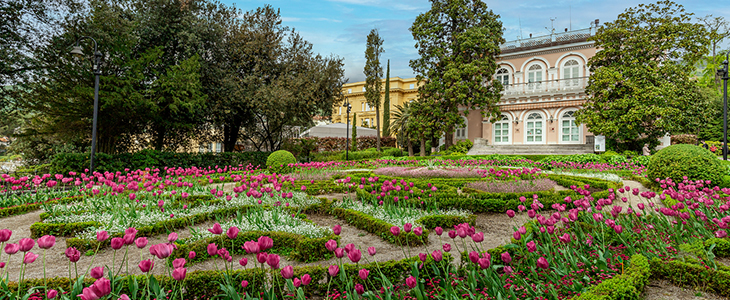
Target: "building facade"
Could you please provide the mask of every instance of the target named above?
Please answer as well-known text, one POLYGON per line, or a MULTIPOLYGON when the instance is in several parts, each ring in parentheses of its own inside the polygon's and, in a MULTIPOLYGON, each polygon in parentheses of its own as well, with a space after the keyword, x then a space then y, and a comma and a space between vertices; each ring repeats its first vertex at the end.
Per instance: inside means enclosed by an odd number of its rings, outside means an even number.
MULTIPOLYGON (((543 152, 547 149, 571 149, 567 153, 593 152, 593 135, 587 127, 575 121, 575 112, 581 109, 586 100, 585 88, 590 74, 587 61, 598 52, 593 42, 587 40, 596 33, 598 25, 598 20, 589 28, 559 32, 548 35, 506 42, 501 47, 501 54, 497 61, 498 67, 494 77, 505 87, 499 105, 501 114, 494 122, 487 117, 482 117, 480 111, 471 111, 463 115, 465 127, 455 129, 455 140, 468 139, 475 142, 476 148, 482 147, 483 151, 469 153, 476 154, 501 153, 500 149, 536 149, 543 152)), ((357 112, 357 125, 373 124, 376 111, 364 102, 364 81, 343 85, 343 91, 352 105, 352 112, 357 112)), ((418 84, 415 78, 405 79, 391 78, 391 107, 416 98, 418 84)), ((337 108, 333 115, 333 122, 345 122, 345 108, 337 108)))
MULTIPOLYGON (((342 92, 351 106, 351 111, 349 115, 351 124, 364 127, 375 127, 376 117, 376 109, 367 104, 364 93, 365 91, 365 81, 345 84, 344 83, 342 92), (357 114, 353 120, 353 113, 357 114)), ((416 99, 418 82, 416 78, 402 79, 398 77, 392 77, 390 80, 390 109, 392 113, 395 109, 396 105, 403 105, 403 103, 416 99)), ((344 106, 336 107, 332 117, 332 123, 346 123, 347 117, 347 112, 344 106)), ((380 111, 381 129, 382 131, 383 110, 382 107, 380 111)), ((384 97, 384 90, 381 94, 381 104, 384 97)), ((383 79, 382 87, 385 87, 385 79, 383 79)))

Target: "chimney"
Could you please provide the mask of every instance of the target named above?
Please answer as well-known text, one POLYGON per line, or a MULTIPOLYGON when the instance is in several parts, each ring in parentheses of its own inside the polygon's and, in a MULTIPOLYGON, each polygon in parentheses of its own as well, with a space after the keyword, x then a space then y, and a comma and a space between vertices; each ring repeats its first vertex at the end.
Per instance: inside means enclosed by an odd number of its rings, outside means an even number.
POLYGON ((599 23, 599 19, 595 19, 595 24, 597 27, 599 23))
POLYGON ((532 33, 531 32, 529 36, 530 36, 531 39, 532 37, 532 33))
POLYGON ((568 30, 568 28, 565 28, 565 32, 569 31, 568 30))

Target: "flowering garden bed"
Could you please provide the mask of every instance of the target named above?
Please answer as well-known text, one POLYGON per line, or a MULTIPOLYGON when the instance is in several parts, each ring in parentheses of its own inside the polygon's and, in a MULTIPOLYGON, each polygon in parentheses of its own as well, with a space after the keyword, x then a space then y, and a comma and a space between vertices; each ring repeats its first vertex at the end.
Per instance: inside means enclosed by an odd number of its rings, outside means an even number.
MULTIPOLYGON (((700 287, 722 296, 729 296, 730 269, 713 258, 730 256, 727 228, 730 223, 730 190, 717 188, 705 182, 656 181, 655 190, 641 190, 598 176, 542 175, 538 169, 521 168, 540 165, 518 160, 515 169, 494 167, 508 162, 470 160, 430 162, 381 160, 367 163, 299 165, 287 177, 258 170, 233 170, 163 169, 111 174, 43 176, 23 180, 3 178, 3 186, 31 187, 40 190, 32 194, 45 212, 40 215, 42 221, 29 228, 44 252, 55 245, 55 236, 67 236, 69 272, 21 281, 19 294, 16 281, 0 285, 0 293, 55 298, 82 295, 82 299, 162 299, 200 299, 218 296, 228 299, 252 297, 268 299, 311 296, 339 298, 352 297, 414 299, 437 298, 533 299, 639 299, 649 277, 664 278, 681 286, 700 287), (79 250, 115 251, 125 245, 149 250, 151 257, 134 262, 142 273, 163 269, 162 276, 128 275, 123 271, 106 274, 95 268, 72 276, 73 265, 82 258, 79 250), (475 214, 501 213, 528 221, 515 227, 507 244, 487 249, 475 214), (307 218, 308 214, 331 214, 343 222, 370 233, 360 243, 343 245, 351 236, 341 236, 340 228, 321 227, 307 218), (514 185, 548 179, 567 190, 526 191, 520 188, 487 193, 473 187, 491 183, 514 185), (375 237, 403 249, 425 249, 415 255, 380 262, 378 250, 367 243, 375 237), (394 171, 426 170, 435 166, 462 168, 478 176, 421 177, 394 171), (205 221, 218 221, 215 225, 181 240, 171 231, 200 225, 205 221), (346 193, 343 200, 320 200, 314 196, 331 192, 346 193), (215 268, 186 273, 198 263, 213 261, 215 268), (291 267, 278 254, 286 254, 291 259, 315 264, 291 267), (146 240, 169 234, 167 241, 148 246, 146 240), (58 199, 58 185, 66 185, 69 198, 58 199), (384 175, 378 174, 377 168, 401 168, 384 175), (358 168, 374 170, 343 173, 339 171, 358 168), (318 172, 327 176, 309 176, 318 172)), ((12 243, 8 232, 0 231, 5 254, 12 254, 8 263, 17 264, 16 254, 29 266, 36 260, 35 241, 25 239, 12 243)), ((3 193, 2 198, 16 205, 34 205, 13 195, 3 193)), ((570 168, 585 168, 595 172, 611 172, 615 170, 587 164, 570 168)), ((618 167, 637 173, 644 171, 629 164, 618 167)), ((126 253, 120 264, 130 263, 126 253)))

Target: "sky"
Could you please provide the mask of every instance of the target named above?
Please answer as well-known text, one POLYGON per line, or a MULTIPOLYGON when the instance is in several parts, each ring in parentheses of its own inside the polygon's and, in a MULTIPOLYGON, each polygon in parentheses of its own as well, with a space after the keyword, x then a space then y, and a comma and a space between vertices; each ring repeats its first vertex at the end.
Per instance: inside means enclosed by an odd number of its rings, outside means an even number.
MULTIPOLYGON (((241 0, 220 0, 224 3, 248 11, 267 4, 280 9, 283 25, 293 28, 312 44, 314 51, 325 56, 334 55, 344 58, 345 66, 345 76, 350 83, 364 80, 363 70, 365 63, 366 35, 374 28, 378 30, 382 39, 384 52, 380 58, 385 71, 386 60, 390 60, 391 77, 411 78, 415 76, 408 61, 419 57, 409 29, 418 15, 430 10, 430 1, 426 0, 271 0, 263 1, 241 0)), ((484 0, 489 8, 499 15, 504 29, 504 37, 507 41, 516 40, 520 35, 527 38, 531 32, 534 36, 549 35, 551 26, 558 32, 562 32, 566 28, 579 29, 588 28, 590 23, 597 19, 602 23, 612 21, 627 8, 636 6, 641 3, 652 3, 651 1, 625 0, 557 0, 553 1, 539 0, 504 0, 500 1, 484 0)), ((684 6, 687 12, 694 13, 695 17, 703 17, 709 14, 730 19, 730 1, 688 0, 674 1, 684 6)))

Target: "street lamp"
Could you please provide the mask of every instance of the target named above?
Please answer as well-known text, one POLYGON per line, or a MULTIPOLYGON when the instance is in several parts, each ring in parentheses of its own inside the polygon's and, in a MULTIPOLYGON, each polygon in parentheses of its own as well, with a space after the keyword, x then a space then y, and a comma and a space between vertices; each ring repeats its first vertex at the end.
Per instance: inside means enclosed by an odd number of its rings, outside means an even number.
POLYGON ((99 95, 99 79, 101 74, 100 67, 102 53, 98 51, 96 40, 88 36, 83 36, 76 41, 75 45, 71 51, 71 54, 79 57, 83 57, 84 53, 79 45, 82 40, 87 39, 91 39, 94 44, 94 59, 92 62, 92 70, 95 76, 94 95, 93 126, 92 124, 92 145, 90 159, 90 165, 89 174, 93 175, 94 171, 95 155, 96 150, 97 130, 98 109, 99 105, 98 103, 99 95))
POLYGON ((351 110, 351 105, 348 101, 346 96, 345 101, 342 106, 346 108, 346 117, 347 121, 346 130, 346 161, 350 160, 349 159, 349 113, 351 110))

